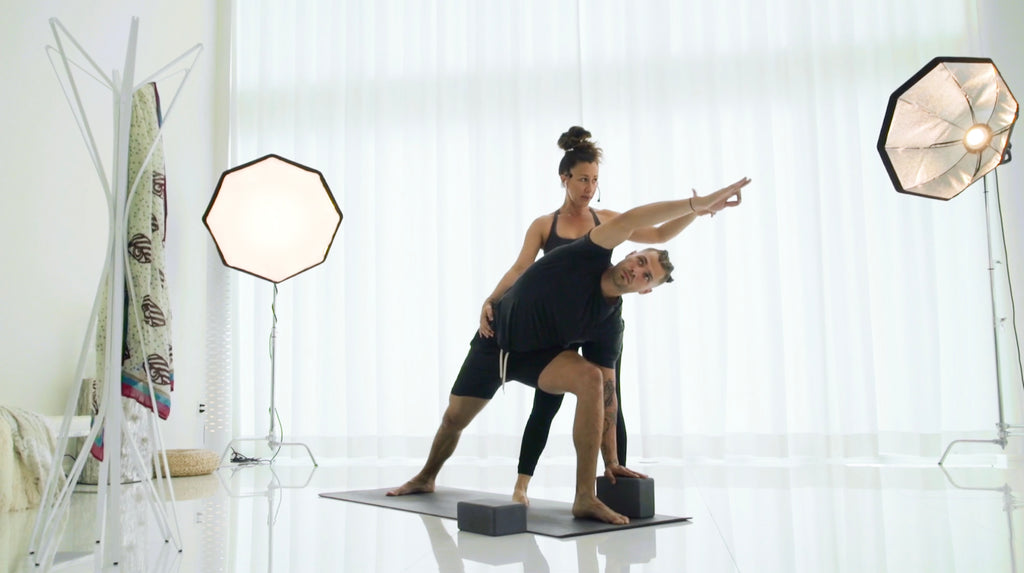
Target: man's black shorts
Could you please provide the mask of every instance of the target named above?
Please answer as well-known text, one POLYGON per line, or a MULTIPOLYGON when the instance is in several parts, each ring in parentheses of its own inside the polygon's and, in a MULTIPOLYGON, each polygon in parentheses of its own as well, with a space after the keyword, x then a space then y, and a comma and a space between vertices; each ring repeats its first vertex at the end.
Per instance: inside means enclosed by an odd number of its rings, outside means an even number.
MULTIPOLYGON (((453 395, 491 399, 502 384, 500 372, 500 348, 494 338, 482 338, 478 332, 470 343, 470 348, 451 391, 453 395)), ((540 374, 547 365, 557 356, 564 351, 578 351, 578 344, 567 348, 554 348, 528 352, 509 352, 506 364, 506 381, 514 380, 535 388, 537 387, 540 374)))

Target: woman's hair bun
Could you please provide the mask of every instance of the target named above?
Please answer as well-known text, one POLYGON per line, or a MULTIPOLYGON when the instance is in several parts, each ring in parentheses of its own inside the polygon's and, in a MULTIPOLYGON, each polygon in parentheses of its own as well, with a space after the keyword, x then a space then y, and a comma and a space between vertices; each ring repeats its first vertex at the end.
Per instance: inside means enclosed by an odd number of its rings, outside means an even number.
POLYGON ((560 148, 567 151, 576 147, 584 143, 588 143, 591 137, 591 133, 582 127, 578 126, 572 126, 560 136, 557 143, 560 148))

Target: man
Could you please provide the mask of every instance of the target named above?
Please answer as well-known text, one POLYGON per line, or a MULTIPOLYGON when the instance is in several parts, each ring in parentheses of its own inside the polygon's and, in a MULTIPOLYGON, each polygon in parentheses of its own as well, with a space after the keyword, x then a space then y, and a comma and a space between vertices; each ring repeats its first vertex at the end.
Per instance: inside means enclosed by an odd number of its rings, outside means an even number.
POLYGON ((654 225, 692 213, 713 214, 725 208, 740 205, 742 188, 751 180, 746 178, 707 196, 648 204, 631 209, 592 229, 589 234, 546 255, 529 267, 499 301, 495 309, 495 338, 475 337, 454 386, 424 467, 411 480, 387 493, 393 495, 433 492, 437 474, 454 451, 462 431, 506 380, 513 379, 553 394, 573 393, 577 400, 572 436, 577 455, 576 490, 572 511, 574 516, 618 524, 628 523, 628 518, 608 508, 596 496, 595 475, 599 450, 605 461, 605 474, 613 481, 615 476, 642 477, 618 463, 615 444, 616 413, 614 368, 621 331, 621 294, 633 293, 646 294, 660 284, 671 281, 672 267, 666 252, 650 249, 632 253, 612 267, 611 250, 628 239, 635 229, 654 225), (605 348, 592 363, 576 353, 580 344, 591 341, 605 348))

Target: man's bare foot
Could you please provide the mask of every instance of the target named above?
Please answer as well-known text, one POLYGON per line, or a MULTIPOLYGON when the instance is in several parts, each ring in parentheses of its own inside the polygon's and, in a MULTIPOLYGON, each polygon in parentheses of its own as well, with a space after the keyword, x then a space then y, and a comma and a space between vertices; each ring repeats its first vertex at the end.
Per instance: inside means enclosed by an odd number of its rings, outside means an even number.
POLYGON ((577 497, 574 503, 572 510, 574 517, 584 519, 591 519, 613 524, 625 524, 629 523, 628 517, 615 512, 599 500, 594 496, 589 496, 585 497, 577 497))
POLYGON ((386 496, 398 496, 417 493, 431 493, 435 491, 435 485, 433 480, 424 480, 417 478, 413 479, 398 487, 387 492, 386 496))
POLYGON ((515 488, 513 495, 513 501, 528 506, 530 505, 529 499, 527 495, 526 490, 520 490, 519 488, 515 488))

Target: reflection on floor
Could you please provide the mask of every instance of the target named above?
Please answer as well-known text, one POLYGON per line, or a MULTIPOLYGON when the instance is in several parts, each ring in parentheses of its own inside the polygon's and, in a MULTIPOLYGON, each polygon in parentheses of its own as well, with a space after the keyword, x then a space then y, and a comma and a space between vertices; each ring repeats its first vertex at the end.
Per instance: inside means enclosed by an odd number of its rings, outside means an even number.
MULTIPOLYGON (((494 538, 459 531, 453 520, 321 498, 318 493, 399 485, 418 469, 418 460, 321 460, 318 468, 298 458, 273 464, 222 468, 212 475, 175 479, 176 509, 183 551, 163 541, 139 491, 127 486, 122 513, 125 535, 122 562, 110 571, 225 572, 376 571, 382 572, 565 571, 598 572, 646 571, 769 572, 1024 572, 1024 468, 958 466, 952 458, 943 469, 932 460, 833 460, 641 461, 632 466, 655 479, 657 513, 694 516, 694 521, 562 539, 523 534, 494 538)), ((77 491, 61 545, 61 562, 53 570, 79 572, 98 570, 95 525, 96 493, 77 491)), ((442 485, 510 494, 515 472, 514 460, 453 458, 440 477, 442 485)), ((35 512, 0 513, 0 569, 37 572, 26 552, 35 512)), ((530 488, 533 498, 571 500, 572 460, 545 460, 530 488)))

